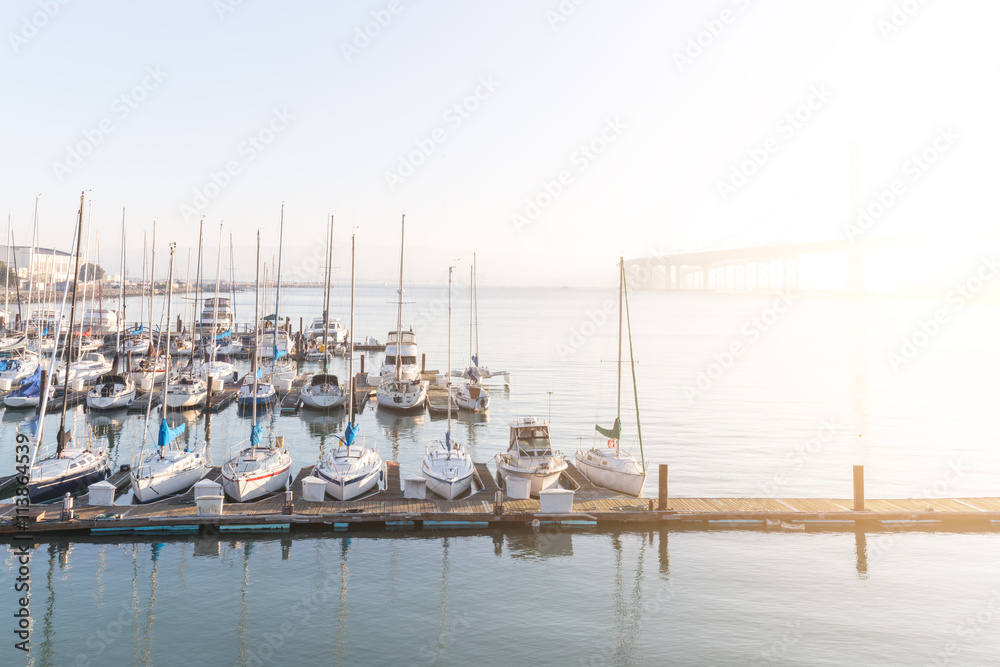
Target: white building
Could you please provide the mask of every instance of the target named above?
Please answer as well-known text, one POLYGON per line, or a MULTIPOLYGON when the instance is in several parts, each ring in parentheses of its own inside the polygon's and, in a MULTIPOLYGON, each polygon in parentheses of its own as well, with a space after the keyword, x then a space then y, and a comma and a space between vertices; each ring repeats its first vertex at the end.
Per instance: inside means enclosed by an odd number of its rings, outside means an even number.
POLYGON ((59 250, 26 246, 12 246, 0 245, 0 261, 5 262, 13 270, 16 266, 17 275, 23 279, 30 279, 36 283, 59 282, 65 282, 72 274, 72 255, 59 250))

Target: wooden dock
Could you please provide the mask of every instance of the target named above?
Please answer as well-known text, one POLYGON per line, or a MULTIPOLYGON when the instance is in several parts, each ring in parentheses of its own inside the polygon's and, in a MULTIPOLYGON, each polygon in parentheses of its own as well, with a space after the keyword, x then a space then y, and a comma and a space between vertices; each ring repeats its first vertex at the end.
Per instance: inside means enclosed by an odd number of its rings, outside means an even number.
MULTIPOLYGON (((309 502, 302 499, 302 479, 313 472, 312 467, 301 468, 291 486, 292 502, 288 507, 281 493, 253 503, 225 503, 222 515, 198 515, 192 492, 146 505, 100 507, 76 506, 73 519, 62 519, 61 503, 30 507, 15 525, 15 505, 0 506, 0 539, 18 534, 25 538, 51 534, 85 535, 157 532, 213 534, 212 531, 273 529, 282 531, 454 529, 481 530, 538 528, 555 524, 629 530, 686 529, 832 531, 938 530, 1000 532, 1000 497, 891 499, 864 499, 862 474, 855 470, 855 498, 851 499, 809 498, 631 498, 593 485, 572 466, 566 472, 564 482, 574 489, 573 512, 564 514, 543 513, 539 499, 515 500, 501 495, 502 502, 496 503, 497 481, 485 463, 475 465, 480 491, 458 501, 403 498, 398 463, 387 462, 385 489, 358 500, 309 502)), ((128 481, 128 471, 119 470, 111 482, 123 487, 128 481)), ((666 465, 660 474, 665 490, 666 465)), ((219 469, 215 467, 209 477, 218 477, 219 469)), ((10 481, 0 480, 1 489, 10 481)))
POLYGON ((128 408, 128 414, 143 414, 147 411, 150 401, 152 401, 152 408, 158 407, 162 399, 162 391, 151 391, 149 392, 137 393, 136 398, 128 408))
POLYGON ((58 394, 48 401, 46 405, 46 414, 52 414, 61 412, 65 403, 67 408, 74 407, 86 401, 87 390, 79 391, 69 390, 67 394, 58 394))

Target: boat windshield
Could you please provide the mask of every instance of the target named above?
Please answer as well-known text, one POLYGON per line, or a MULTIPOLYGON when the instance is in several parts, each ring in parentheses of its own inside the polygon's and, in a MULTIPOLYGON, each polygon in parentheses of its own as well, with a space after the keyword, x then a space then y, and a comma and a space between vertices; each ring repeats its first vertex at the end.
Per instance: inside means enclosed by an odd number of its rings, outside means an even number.
POLYGON ((512 427, 512 440, 511 445, 525 451, 540 450, 551 450, 551 444, 548 429, 543 426, 512 427))

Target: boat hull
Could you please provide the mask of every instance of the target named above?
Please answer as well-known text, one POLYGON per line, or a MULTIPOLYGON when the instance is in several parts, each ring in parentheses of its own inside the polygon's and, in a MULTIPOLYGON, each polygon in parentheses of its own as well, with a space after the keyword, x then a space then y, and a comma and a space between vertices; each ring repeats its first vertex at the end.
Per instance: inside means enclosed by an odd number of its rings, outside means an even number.
POLYGON ((87 400, 87 405, 90 410, 113 410, 129 406, 135 400, 136 390, 134 389, 111 396, 93 396, 88 391, 87 400))
POLYGON ((210 469, 202 457, 202 464, 178 473, 138 478, 133 474, 131 478, 131 484, 133 495, 137 502, 142 504, 184 492, 207 475, 210 469))
POLYGON ((103 465, 85 470, 76 474, 52 479, 36 483, 28 483, 28 496, 31 503, 41 503, 59 499, 67 493, 74 495, 86 490, 90 485, 106 479, 111 475, 110 463, 105 461, 103 465))
POLYGON ((558 482, 562 472, 566 469, 565 465, 559 468, 543 472, 527 472, 523 470, 512 467, 501 461, 497 461, 498 469, 501 477, 506 484, 507 477, 513 477, 527 479, 530 481, 530 490, 529 492, 531 496, 538 496, 540 491, 558 487, 558 482))
POLYGON ((339 478, 326 474, 322 471, 316 469, 315 474, 326 482, 326 493, 333 498, 340 501, 351 500, 365 493, 375 487, 380 478, 381 468, 376 468, 348 479, 339 478))
POLYGON ((300 398, 304 407, 325 410, 334 409, 342 407, 346 404, 348 397, 346 393, 336 394, 312 394, 304 391, 300 393, 300 398))
MULTIPOLYGON (((636 497, 640 497, 646 477, 645 471, 630 472, 623 470, 612 469, 608 466, 601 466, 599 460, 592 460, 583 453, 577 452, 575 459, 575 463, 578 470, 596 485, 628 495, 636 497)), ((597 459, 603 458, 598 455, 597 459)))

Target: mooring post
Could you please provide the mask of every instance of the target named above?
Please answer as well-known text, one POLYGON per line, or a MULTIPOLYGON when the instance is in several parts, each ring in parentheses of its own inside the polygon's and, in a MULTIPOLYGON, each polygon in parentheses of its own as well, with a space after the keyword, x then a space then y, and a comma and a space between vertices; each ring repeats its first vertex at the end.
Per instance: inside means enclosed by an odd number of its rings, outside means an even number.
MULTIPOLYGON (((298 357, 300 361, 306 359, 306 354, 303 343, 304 340, 303 335, 303 317, 300 315, 299 330, 298 350, 299 352, 298 357)), ((324 352, 325 355, 325 349, 324 352)))
POLYGON ((360 373, 363 374, 365 373, 365 355, 363 352, 360 356, 360 373))
POLYGON ((285 497, 284 501, 283 512, 284 515, 293 515, 293 493, 291 489, 287 489, 285 493, 285 497))
POLYGON ((422 353, 421 358, 421 373, 425 372, 426 366, 426 353, 422 353))
POLYGON ((214 377, 209 374, 207 378, 207 401, 209 404, 213 395, 213 391, 214 377))
POLYGON ((854 465, 853 470, 854 500, 854 511, 865 511, 864 475, 864 465, 854 465))
POLYGON ((663 511, 669 509, 668 498, 668 464, 660 464, 659 467, 658 492, 658 510, 663 511))
POLYGON ((73 519, 73 500, 71 495, 68 491, 64 497, 63 507, 61 519, 63 521, 68 521, 73 519))
POLYGON ((494 515, 499 516, 503 515, 503 492, 499 490, 495 492, 494 505, 494 515))

